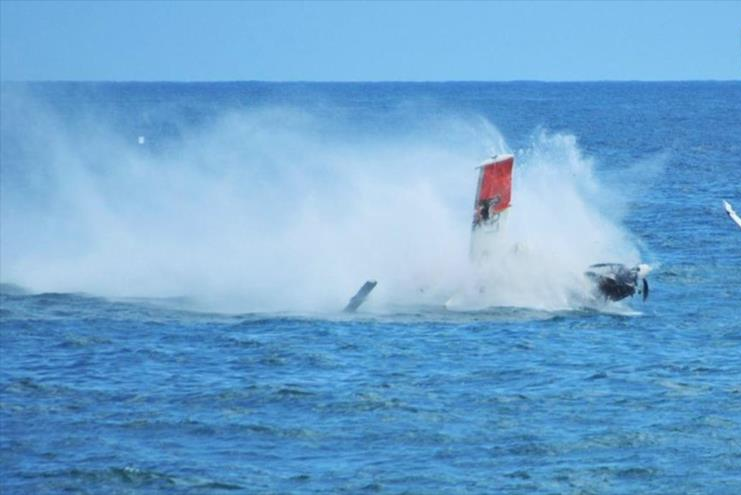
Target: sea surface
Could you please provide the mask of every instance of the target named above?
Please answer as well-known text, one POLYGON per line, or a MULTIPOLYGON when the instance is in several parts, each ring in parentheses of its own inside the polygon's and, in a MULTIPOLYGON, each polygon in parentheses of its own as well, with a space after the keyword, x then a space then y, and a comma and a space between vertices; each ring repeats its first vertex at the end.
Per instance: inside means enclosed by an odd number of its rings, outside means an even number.
MULTIPOLYGON (((741 494, 741 231, 723 212, 722 198, 741 209, 741 82, 447 83, 233 83, 3 83, 2 90, 0 233, 0 494, 112 493, 278 493, 741 494), (534 304, 457 312, 431 302, 366 305, 357 314, 343 314, 342 307, 362 281, 342 283, 332 267, 344 266, 328 243, 336 223, 322 215, 332 207, 303 210, 300 240, 321 245, 312 252, 314 271, 292 262, 299 250, 270 265, 271 240, 286 233, 274 226, 290 220, 295 197, 259 196, 273 183, 292 193, 305 186, 275 172, 288 166, 279 158, 352 156, 351 149, 363 149, 392 162, 394 156, 487 157, 477 146, 481 123, 517 157, 544 154, 560 139, 599 179, 603 214, 630 236, 630 243, 653 268, 649 300, 632 299, 619 310, 534 304), (238 191, 213 187, 201 203, 197 193, 224 170, 276 148, 281 154, 249 163, 262 167, 242 214, 228 215, 238 191), (261 263, 241 262, 236 254, 246 242, 254 247, 261 263), (261 203, 271 205, 264 225, 240 217, 259 215, 261 203), (245 149, 230 131, 237 128, 252 136, 245 149), (223 307, 224 291, 241 295, 223 307), (213 238, 234 251, 210 246, 213 238)), ((374 244, 378 267, 403 246, 401 229, 374 244)), ((375 192, 394 184, 396 165, 375 175, 375 192)), ((552 203, 550 223, 567 231, 569 212, 552 203)), ((466 189, 462 230, 467 236, 472 189, 466 189)), ((389 226, 405 211, 385 212, 389 226)), ((424 254, 418 248, 397 270, 424 254)), ((372 208, 365 213, 377 239, 372 208)), ((435 167, 433 183, 448 179, 435 167)), ((580 233, 567 232, 577 246, 580 233)))

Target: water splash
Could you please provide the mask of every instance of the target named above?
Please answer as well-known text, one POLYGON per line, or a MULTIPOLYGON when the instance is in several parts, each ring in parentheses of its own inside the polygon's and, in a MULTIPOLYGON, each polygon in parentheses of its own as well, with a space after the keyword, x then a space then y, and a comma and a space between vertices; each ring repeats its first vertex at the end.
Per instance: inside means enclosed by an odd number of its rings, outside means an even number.
POLYGON ((573 294, 585 292, 579 277, 588 264, 601 261, 638 262, 638 251, 628 232, 598 208, 604 187, 596 179, 592 160, 582 155, 573 135, 538 133, 529 148, 516 153, 513 205, 505 235, 499 242, 497 263, 473 269, 468 259, 471 212, 478 162, 492 154, 510 151, 493 124, 479 117, 437 116, 406 130, 403 126, 367 136, 307 112, 283 107, 226 113, 207 126, 186 128, 179 143, 156 151, 91 119, 69 122, 52 113, 36 110, 31 127, 25 113, 4 119, 3 132, 14 126, 13 139, 20 140, 18 157, 3 155, 2 235, 2 280, 40 291, 81 291, 104 296, 168 297, 187 296, 202 308, 239 311, 320 311, 340 309, 365 279, 380 280, 369 308, 377 310, 400 304, 444 304, 453 294, 483 278, 490 282, 485 305, 562 309, 575 305, 573 294))

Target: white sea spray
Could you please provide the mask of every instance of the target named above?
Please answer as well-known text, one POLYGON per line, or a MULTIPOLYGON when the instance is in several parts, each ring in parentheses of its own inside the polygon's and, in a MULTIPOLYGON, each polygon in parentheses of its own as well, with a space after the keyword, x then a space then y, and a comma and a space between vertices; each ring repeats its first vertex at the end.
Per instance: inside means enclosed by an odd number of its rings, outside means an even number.
POLYGON ((2 279, 38 291, 82 292, 112 297, 190 297, 198 307, 234 311, 328 311, 341 307, 366 278, 380 281, 367 307, 378 312, 397 305, 442 305, 457 295, 477 290, 484 281, 487 295, 473 305, 562 309, 581 304, 586 291, 581 274, 589 264, 602 261, 639 262, 637 244, 614 216, 604 213, 603 195, 610 191, 595 175, 593 159, 583 156, 573 135, 536 132, 529 147, 517 151, 512 207, 490 263, 474 267, 468 258, 471 215, 478 163, 493 154, 511 151, 494 125, 482 117, 440 114, 414 125, 366 135, 344 130, 342 124, 295 108, 266 107, 223 114, 208 125, 184 129, 177 146, 155 151, 148 147, 158 136, 123 136, 95 117, 70 122, 25 102, 19 107, 34 123, 22 146, 34 150, 32 163, 3 163, 2 226, 2 279))

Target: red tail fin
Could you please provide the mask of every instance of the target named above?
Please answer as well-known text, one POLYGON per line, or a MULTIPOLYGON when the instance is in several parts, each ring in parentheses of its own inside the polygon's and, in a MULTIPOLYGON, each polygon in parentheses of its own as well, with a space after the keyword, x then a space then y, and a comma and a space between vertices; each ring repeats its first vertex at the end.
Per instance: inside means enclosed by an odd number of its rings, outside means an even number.
POLYGON ((474 227, 495 217, 510 206, 511 198, 512 172, 515 157, 511 155, 501 155, 494 158, 480 167, 480 172, 475 207, 474 227))

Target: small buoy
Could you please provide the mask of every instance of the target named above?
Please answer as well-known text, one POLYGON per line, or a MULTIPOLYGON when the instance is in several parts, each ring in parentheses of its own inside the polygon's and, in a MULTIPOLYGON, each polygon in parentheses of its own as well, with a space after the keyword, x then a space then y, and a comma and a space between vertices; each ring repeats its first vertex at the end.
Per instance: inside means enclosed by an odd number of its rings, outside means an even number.
POLYGON ((138 144, 143 145, 145 142, 145 137, 143 136, 138 136, 138 144))

